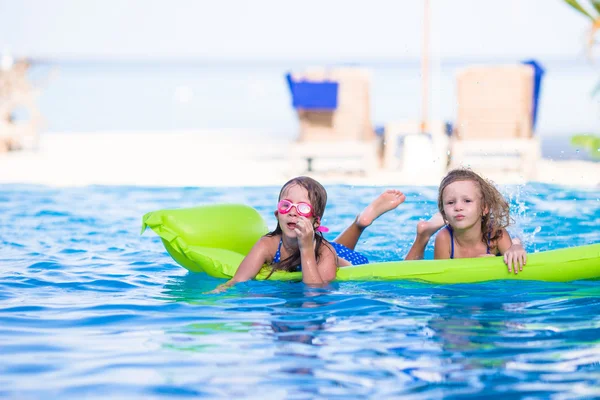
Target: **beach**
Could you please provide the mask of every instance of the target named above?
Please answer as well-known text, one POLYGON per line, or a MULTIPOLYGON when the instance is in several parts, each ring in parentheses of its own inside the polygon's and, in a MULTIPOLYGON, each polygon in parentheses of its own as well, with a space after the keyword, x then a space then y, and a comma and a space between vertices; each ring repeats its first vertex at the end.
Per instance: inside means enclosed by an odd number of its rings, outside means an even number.
MULTIPOLYGON (((443 174, 409 169, 405 171, 378 169, 365 173, 331 169, 309 173, 290 163, 289 154, 293 139, 261 135, 259 132, 239 130, 191 130, 172 132, 102 132, 70 133, 50 132, 41 134, 37 149, 0 153, 0 184, 25 184, 67 187, 98 185, 175 187, 180 186, 213 187, 244 186, 279 186, 293 176, 307 173, 327 185, 335 184, 400 187, 408 185, 425 186, 437 186, 443 174)), ((600 183, 600 163, 580 160, 554 160, 543 158, 536 163, 533 176, 529 181, 577 187, 597 187, 600 183)), ((516 172, 486 171, 486 176, 498 184, 523 184, 528 181, 516 172)))

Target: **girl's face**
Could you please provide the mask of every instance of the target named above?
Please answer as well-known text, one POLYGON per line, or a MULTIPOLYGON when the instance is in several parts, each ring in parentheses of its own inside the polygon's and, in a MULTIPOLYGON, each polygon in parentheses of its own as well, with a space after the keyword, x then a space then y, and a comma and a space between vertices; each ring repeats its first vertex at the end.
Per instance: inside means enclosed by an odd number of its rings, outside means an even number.
MULTIPOLYGON (((296 237, 296 232, 294 231, 297 221, 302 217, 298 212, 296 206, 292 206, 288 213, 277 212, 276 216, 284 235, 291 237, 296 237)), ((284 190, 279 200, 288 200, 294 204, 305 203, 312 205, 309 199, 307 190, 301 186, 293 184, 284 190)), ((312 215, 309 219, 312 224, 315 221, 312 215)))
POLYGON ((449 225, 458 230, 466 230, 476 226, 481 226, 481 218, 484 212, 482 206, 482 195, 480 189, 476 183, 472 181, 456 181, 445 187, 442 194, 444 212, 449 225))

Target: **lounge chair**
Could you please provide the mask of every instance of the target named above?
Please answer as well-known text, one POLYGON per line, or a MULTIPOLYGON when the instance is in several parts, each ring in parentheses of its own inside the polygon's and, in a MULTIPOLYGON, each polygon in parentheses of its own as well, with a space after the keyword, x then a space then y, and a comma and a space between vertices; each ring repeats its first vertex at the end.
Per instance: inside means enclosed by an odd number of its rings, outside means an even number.
POLYGON ((370 110, 370 75, 365 69, 349 68, 313 68, 302 72, 287 75, 294 107, 297 111, 299 122, 299 134, 297 140, 292 143, 290 149, 290 165, 294 172, 311 172, 316 170, 325 171, 347 172, 354 171, 368 172, 378 167, 379 141, 372 126, 370 110))
POLYGON ((534 136, 534 115, 537 100, 534 96, 535 84, 535 69, 530 65, 515 64, 498 66, 471 66, 460 71, 457 78, 457 118, 450 144, 451 156, 450 167, 468 166, 481 171, 500 172, 515 172, 528 179, 534 175, 536 162, 540 156, 540 139, 534 136))

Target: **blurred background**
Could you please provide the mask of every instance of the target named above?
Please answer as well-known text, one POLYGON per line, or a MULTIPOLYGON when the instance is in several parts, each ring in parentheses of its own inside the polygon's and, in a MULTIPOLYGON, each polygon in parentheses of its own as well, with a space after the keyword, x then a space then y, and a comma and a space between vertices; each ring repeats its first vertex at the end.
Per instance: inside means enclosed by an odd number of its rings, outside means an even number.
MULTIPOLYGON (((18 1, 0 0, 0 49, 4 66, 22 58, 31 63, 27 75, 39 92, 37 102, 43 121, 42 136, 45 132, 152 131, 196 130, 233 130, 293 139, 298 133, 298 121, 284 76, 289 71, 314 66, 361 66, 371 70, 371 109, 373 124, 418 118, 421 112, 423 50, 427 50, 430 67, 429 117, 451 123, 456 117, 456 73, 461 67, 482 63, 516 63, 533 58, 546 69, 539 101, 536 132, 542 139, 542 152, 545 156, 590 158, 569 146, 570 135, 598 131, 598 99, 592 95, 599 72, 588 56, 587 41, 590 24, 563 0, 431 0, 428 26, 424 26, 424 2, 412 0, 308 0, 293 2, 270 0, 170 1, 162 0, 92 1, 70 0, 22 0, 18 1), (423 49, 423 32, 429 33, 429 49, 423 49)), ((28 118, 16 110, 12 118, 28 118)))

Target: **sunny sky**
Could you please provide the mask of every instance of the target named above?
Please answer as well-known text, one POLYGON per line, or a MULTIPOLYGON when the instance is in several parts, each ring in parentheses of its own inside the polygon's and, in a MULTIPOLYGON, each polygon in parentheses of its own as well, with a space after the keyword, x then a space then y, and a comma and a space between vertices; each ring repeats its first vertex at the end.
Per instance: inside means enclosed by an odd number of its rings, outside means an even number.
MULTIPOLYGON (((294 60, 326 59, 335 60, 396 59, 417 59, 421 51, 423 2, 419 0, 313 0, 292 1, 272 0, 37 0, 0 0, 0 52, 10 52, 16 56, 63 58, 148 58, 294 60)), ((431 51, 433 58, 481 58, 500 57, 581 58, 588 21, 572 10, 561 0, 431 0, 431 51)))

